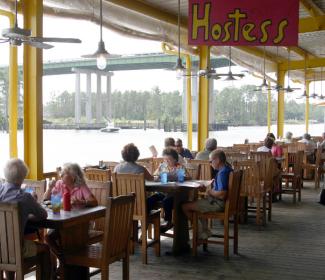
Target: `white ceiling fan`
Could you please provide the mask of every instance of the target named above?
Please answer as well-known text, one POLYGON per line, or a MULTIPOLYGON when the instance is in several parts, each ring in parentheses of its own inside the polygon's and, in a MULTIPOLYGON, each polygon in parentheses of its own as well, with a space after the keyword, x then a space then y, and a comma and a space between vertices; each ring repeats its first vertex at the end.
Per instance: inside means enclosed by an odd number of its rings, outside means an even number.
POLYGON ((54 46, 46 43, 81 43, 81 39, 71 38, 66 38, 44 37, 31 37, 31 30, 27 29, 20 28, 18 25, 18 0, 15 0, 15 23, 13 28, 8 28, 3 30, 2 33, 3 38, 0 38, 0 43, 9 43, 14 46, 21 46, 22 44, 26 44, 36 48, 49 49, 54 46))

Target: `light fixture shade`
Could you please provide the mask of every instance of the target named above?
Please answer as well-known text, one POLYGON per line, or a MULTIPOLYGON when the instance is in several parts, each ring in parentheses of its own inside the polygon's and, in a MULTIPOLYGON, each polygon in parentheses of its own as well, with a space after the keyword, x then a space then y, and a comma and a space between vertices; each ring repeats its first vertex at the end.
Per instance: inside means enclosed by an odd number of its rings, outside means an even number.
POLYGON ((175 66, 174 69, 176 72, 176 77, 177 79, 181 79, 182 75, 183 76, 186 69, 183 65, 181 58, 178 58, 175 66))

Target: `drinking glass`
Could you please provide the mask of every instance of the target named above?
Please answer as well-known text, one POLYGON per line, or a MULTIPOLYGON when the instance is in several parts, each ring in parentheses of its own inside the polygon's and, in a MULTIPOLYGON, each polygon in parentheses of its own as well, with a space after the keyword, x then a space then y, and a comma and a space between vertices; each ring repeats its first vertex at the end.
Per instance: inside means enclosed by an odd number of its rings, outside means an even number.
POLYGON ((168 173, 164 172, 160 174, 160 180, 162 184, 166 184, 168 181, 168 173))
POLYGON ((60 213, 61 205, 61 196, 57 194, 52 194, 51 197, 51 202, 53 214, 58 214, 60 213))

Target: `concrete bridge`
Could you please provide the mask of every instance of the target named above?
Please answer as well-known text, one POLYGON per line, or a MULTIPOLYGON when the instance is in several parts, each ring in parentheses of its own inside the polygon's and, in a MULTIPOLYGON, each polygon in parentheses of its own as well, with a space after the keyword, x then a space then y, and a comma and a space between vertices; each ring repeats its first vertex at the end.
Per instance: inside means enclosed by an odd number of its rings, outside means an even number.
MULTIPOLYGON (((97 69, 96 60, 77 59, 60 61, 50 61, 43 64, 43 76, 56 75, 61 75, 74 74, 76 77, 75 94, 76 92, 75 103, 75 120, 76 124, 80 124, 81 120, 81 100, 80 96, 81 92, 81 79, 86 77, 86 122, 91 124, 93 117, 92 106, 91 106, 93 97, 91 91, 91 77, 94 73, 97 77, 96 106, 95 118, 97 123, 101 122, 103 115, 102 113, 104 104, 102 102, 102 77, 106 77, 106 93, 108 102, 107 106, 108 110, 106 117, 111 119, 111 88, 113 72, 118 71, 140 70, 157 69, 163 69, 172 70, 175 64, 176 56, 169 55, 162 53, 151 53, 147 54, 130 55, 113 58, 108 59, 107 68, 104 72, 97 69)), ((198 77, 192 76, 192 83, 193 124, 197 124, 198 92, 198 77)), ((229 62, 226 58, 211 58, 211 67, 218 68, 228 66, 229 62)), ((182 117, 184 125, 186 122, 186 78, 184 78, 183 95, 182 117)), ((210 123, 215 124, 214 108, 215 104, 215 96, 210 93, 210 123)), ((197 56, 192 56, 192 74, 197 73, 199 61, 197 56)), ((7 72, 9 67, 0 67, 0 71, 7 72)), ((210 83, 210 91, 213 92, 213 83, 210 83)), ((22 65, 18 69, 22 74, 22 65)))

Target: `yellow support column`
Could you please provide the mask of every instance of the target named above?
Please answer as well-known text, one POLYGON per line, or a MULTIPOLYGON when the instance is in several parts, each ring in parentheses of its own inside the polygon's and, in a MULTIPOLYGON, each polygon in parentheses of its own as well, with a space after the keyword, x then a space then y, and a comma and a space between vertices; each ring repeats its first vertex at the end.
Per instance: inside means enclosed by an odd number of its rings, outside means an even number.
MULTIPOLYGON (((202 75, 199 79, 199 91, 198 96, 199 100, 198 107, 198 150, 200 151, 204 150, 205 146, 205 141, 209 135, 209 81, 202 75)), ((201 46, 199 50, 200 62, 200 69, 206 69, 210 60, 210 50, 208 46, 201 46)))
MULTIPOLYGON (((41 179, 43 176, 43 108, 42 99, 42 76, 43 72, 42 57, 42 51, 43 50, 31 47, 26 44, 24 47, 24 158, 26 163, 30 169, 29 178, 34 179, 41 179)), ((32 30, 32 36, 42 36, 43 22, 42 16, 43 14, 43 0, 23 0, 24 27, 32 30)))
POLYGON ((187 95, 186 99, 187 111, 187 124, 188 144, 188 149, 192 150, 193 146, 192 139, 193 135, 192 130, 193 130, 192 126, 192 91, 191 70, 192 66, 191 62, 190 55, 186 55, 186 61, 187 81, 187 89, 186 91, 187 95))
POLYGON ((309 131, 309 114, 310 106, 309 97, 310 91, 309 93, 310 85, 310 81, 306 81, 306 96, 307 94, 305 101, 305 119, 306 131, 304 132, 308 133, 309 131))
MULTIPOLYGON (((8 97, 9 103, 9 155, 12 159, 14 157, 18 157, 17 133, 18 127, 17 129, 18 121, 18 64, 17 51, 17 47, 10 47, 9 64, 9 99, 8 97)), ((7 17, 9 20, 11 28, 14 26, 14 21, 15 19, 14 14, 0 9, 0 15, 7 17)))
POLYGON ((281 86, 282 89, 279 91, 278 96, 278 109, 277 128, 277 136, 278 138, 282 138, 284 135, 284 128, 285 106, 285 96, 283 88, 284 88, 285 76, 285 71, 280 71, 278 70, 277 76, 278 81, 278 85, 281 86))
POLYGON ((272 132, 271 131, 272 119, 272 103, 271 88, 271 84, 269 81, 268 86, 268 100, 267 115, 267 119, 268 133, 272 132))

